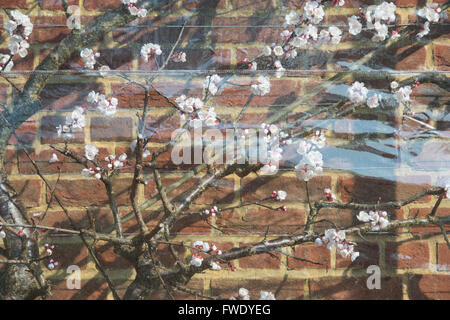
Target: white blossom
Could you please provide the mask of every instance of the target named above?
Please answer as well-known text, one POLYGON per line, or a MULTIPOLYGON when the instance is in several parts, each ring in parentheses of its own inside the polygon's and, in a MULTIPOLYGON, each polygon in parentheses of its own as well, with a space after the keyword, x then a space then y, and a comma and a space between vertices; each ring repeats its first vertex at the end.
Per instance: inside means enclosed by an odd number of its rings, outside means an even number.
POLYGON ((186 53, 184 52, 178 52, 173 55, 172 60, 177 63, 187 62, 186 61, 186 53))
POLYGON ((425 19, 430 22, 438 22, 440 18, 440 15, 441 9, 439 8, 437 3, 432 3, 428 2, 425 7, 422 8, 418 10, 417 15, 425 19))
POLYGON ((59 160, 56 154, 54 153, 53 152, 51 159, 49 161, 50 164, 54 163, 58 161, 59 161, 59 160))
POLYGON ((273 50, 274 54, 277 56, 282 56, 284 53, 284 51, 282 47, 280 46, 275 46, 273 50))
POLYGON ((330 42, 332 45, 336 45, 340 43, 342 34, 342 31, 338 28, 334 26, 330 26, 328 30, 328 31, 330 35, 330 42))
POLYGON ((24 58, 28 53, 29 43, 20 36, 16 35, 13 35, 10 40, 11 40, 8 46, 8 48, 10 51, 12 55, 19 54, 20 57, 24 58))
POLYGON ((196 254, 193 254, 191 259, 190 264, 196 267, 200 267, 202 265, 203 259, 202 257, 196 254))
POLYGON ((410 101, 410 96, 412 92, 412 90, 410 86, 406 86, 397 90, 396 94, 396 98, 399 102, 406 103, 410 101))
POLYGON ((352 85, 348 90, 350 100, 354 103, 362 103, 366 100, 368 91, 366 87, 365 88, 364 83, 356 81, 352 85))
POLYGON ((98 148, 93 145, 89 144, 87 145, 85 145, 85 156, 87 159, 92 161, 98 153, 99 152, 98 148))
POLYGON ((162 54, 162 51, 159 45, 158 44, 148 43, 141 47, 141 51, 140 52, 142 57, 143 57, 145 62, 148 62, 150 57, 154 55, 158 56, 162 54))
POLYGON ((367 101, 367 106, 372 109, 373 108, 375 108, 379 106, 379 95, 375 94, 374 94, 368 98, 367 101))
POLYGON ((305 5, 304 6, 304 14, 305 18, 309 20, 310 22, 314 24, 318 24, 322 21, 325 14, 324 10, 322 5, 315 1, 307 1, 305 5))
POLYGON ((89 48, 85 48, 81 50, 80 55, 82 59, 85 64, 86 68, 91 69, 93 69, 96 63, 96 57, 98 57, 101 55, 98 53, 93 53, 95 52, 91 49, 89 48))
POLYGON ((299 21, 300 17, 299 16, 295 11, 292 11, 285 16, 285 21, 286 25, 296 25, 299 21))
POLYGON ((267 77, 260 75, 257 80, 259 82, 256 84, 251 85, 251 90, 253 94, 263 96, 270 92, 270 87, 271 87, 269 78, 267 78, 267 77))
POLYGON ((240 297, 244 300, 249 300, 249 292, 248 290, 244 288, 240 288, 238 294, 239 292, 239 297, 240 297))
POLYGON ((362 24, 359 22, 358 17, 354 16, 350 16, 352 17, 348 18, 349 29, 349 33, 353 35, 356 35, 360 33, 362 29, 362 24))
POLYGON ((360 212, 357 216, 357 220, 364 222, 370 222, 372 227, 372 231, 377 231, 381 229, 383 229, 387 227, 389 223, 388 217, 386 211, 371 211, 368 213, 364 211, 360 211, 360 212))

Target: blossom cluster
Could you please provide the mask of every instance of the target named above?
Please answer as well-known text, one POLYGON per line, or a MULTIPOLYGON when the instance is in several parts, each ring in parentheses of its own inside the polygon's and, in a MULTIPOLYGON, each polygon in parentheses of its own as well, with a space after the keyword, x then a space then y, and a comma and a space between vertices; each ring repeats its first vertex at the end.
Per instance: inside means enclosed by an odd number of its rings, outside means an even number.
POLYGON ((188 120, 191 127, 200 127, 203 123, 207 126, 213 126, 218 123, 215 112, 213 107, 207 108, 209 110, 203 109, 204 105, 202 99, 190 97, 188 98, 184 95, 180 95, 175 101, 182 112, 181 117, 184 120, 188 120))
MULTIPOLYGON (((100 53, 96 52, 92 49, 88 48, 83 48, 80 52, 80 57, 81 57, 86 68, 93 70, 94 69, 96 64, 98 63, 96 59, 100 57, 100 53)), ((101 76, 105 76, 108 71, 110 70, 109 66, 105 65, 100 65, 99 63, 99 67, 98 70, 101 76)))
MULTIPOLYGON (((395 22, 396 18, 395 12, 397 8, 395 4, 391 2, 382 2, 381 4, 369 6, 366 10, 365 16, 367 27, 367 29, 376 31, 376 34, 372 37, 372 41, 380 42, 385 40, 389 35, 388 24, 395 22)), ((398 36, 398 33, 393 33, 394 38, 398 36)))
POLYGON ((368 94, 368 90, 365 86, 363 82, 355 81, 348 89, 349 99, 350 97, 351 102, 358 104, 361 104, 366 103, 367 106, 372 109, 378 107, 380 104, 381 96, 375 93, 368 98, 367 99, 368 94))
POLYGON ((98 52, 94 52, 93 49, 87 48, 83 48, 80 53, 80 57, 81 57, 84 63, 86 68, 90 69, 94 69, 95 64, 97 63, 96 58, 100 57, 100 53, 98 52))
POLYGON ((397 81, 392 81, 390 86, 392 91, 395 95, 396 100, 400 103, 407 104, 410 102, 410 96, 412 92, 412 90, 411 86, 407 86, 401 87, 399 89, 399 85, 397 81))
POLYGON ((9 34, 10 38, 10 42, 8 48, 10 51, 11 55, 19 54, 20 57, 24 58, 28 53, 29 44, 28 42, 29 36, 33 30, 33 25, 31 22, 29 17, 18 10, 13 10, 10 14, 12 18, 6 22, 5 27, 6 30, 9 34))
POLYGON ((417 11, 417 15, 422 18, 428 20, 423 24, 422 29, 417 35, 418 38, 422 38, 430 32, 430 23, 436 23, 442 18, 446 18, 446 14, 442 12, 441 8, 438 7, 440 6, 436 3, 432 3, 428 2, 426 6, 422 8, 417 11))
POLYGON ((281 131, 277 125, 271 124, 271 125, 263 123, 261 126, 262 132, 264 135, 262 138, 263 143, 265 143, 268 157, 267 162, 261 169, 260 173, 264 175, 270 175, 275 174, 278 170, 278 162, 282 159, 282 155, 283 149, 279 147, 280 141, 284 139, 281 144, 291 144, 291 139, 285 139, 289 136, 285 132, 281 131))
POLYGON ((274 199, 274 200, 278 201, 282 201, 286 199, 287 194, 286 192, 282 190, 277 191, 273 190, 275 191, 272 191, 272 196, 274 199))
POLYGON ((251 85, 251 92, 255 95, 263 96, 269 93, 271 88, 271 86, 269 78, 261 75, 257 79, 257 83, 251 85))
POLYGON ((177 63, 185 62, 187 61, 186 58, 186 53, 184 52, 178 52, 173 54, 172 60, 177 63))
POLYGON ((213 206, 213 207, 209 209, 206 209, 202 212, 206 215, 210 215, 214 217, 218 213, 219 209, 218 210, 217 206, 213 206))
POLYGON ((300 140, 298 148, 296 152, 303 156, 301 160, 295 167, 298 176, 305 181, 308 181, 318 174, 321 174, 323 171, 323 158, 322 153, 318 149, 324 148, 326 139, 323 131, 318 130, 309 140, 309 142, 305 140, 300 140))
POLYGON ((387 227, 389 223, 388 216, 386 211, 371 211, 368 213, 364 211, 360 211, 360 212, 357 216, 357 220, 364 222, 370 222, 372 227, 372 231, 378 231, 387 227))
POLYGON ((148 62, 151 57, 154 56, 160 56, 162 53, 162 51, 159 45, 158 44, 148 43, 142 46, 140 51, 141 55, 145 62, 148 62))
MULTIPOLYGON (((123 153, 117 157, 114 155, 110 155, 104 158, 105 163, 106 162, 108 170, 115 170, 123 168, 125 166, 127 159, 127 154, 123 153)), ((104 169, 100 167, 93 168, 84 168, 81 173, 82 176, 87 177, 94 177, 97 179, 101 179, 104 169)), ((93 145, 89 144, 85 146, 85 152, 84 154, 85 158, 91 161, 94 161, 99 152, 98 148, 93 145)))
MULTIPOLYGON (((55 250, 55 246, 47 243, 44 246, 45 252, 48 256, 48 257, 52 256, 55 250)), ((59 263, 55 260, 53 258, 49 258, 48 262, 47 267, 49 270, 53 270, 59 263)))
POLYGON ((113 97, 109 99, 107 99, 105 95, 98 93, 94 91, 91 91, 88 96, 87 101, 92 104, 96 104, 97 106, 97 110, 107 117, 109 117, 115 114, 117 110, 118 100, 118 99, 113 97))
MULTIPOLYGON (((208 242, 199 241, 195 241, 192 245, 192 247, 193 247, 199 251, 199 253, 194 253, 191 258, 190 264, 196 267, 200 267, 202 264, 204 259, 202 255, 200 255, 200 252, 211 254, 221 255, 222 251, 218 249, 216 245, 212 242, 210 246, 208 242)), ((213 261, 211 261, 210 265, 212 270, 220 270, 221 268, 219 264, 213 261)))
POLYGON ((126 5, 131 15, 140 17, 142 18, 146 16, 147 14, 147 10, 143 8, 138 8, 137 9, 136 4, 138 0, 122 0, 122 3, 126 5))
POLYGON ((318 246, 326 245, 329 250, 335 247, 339 250, 341 256, 344 258, 350 257, 352 262, 359 256, 359 252, 354 251, 354 247, 355 243, 346 240, 345 230, 336 231, 335 229, 329 229, 325 231, 324 236, 319 237, 315 240, 315 244, 318 246))
POLYGON ((82 132, 83 128, 86 126, 85 111, 82 107, 76 107, 74 111, 69 115, 66 116, 66 120, 64 125, 59 125, 57 128, 56 126, 58 137, 63 137, 66 139, 70 139, 74 137, 74 133, 78 132, 82 132))

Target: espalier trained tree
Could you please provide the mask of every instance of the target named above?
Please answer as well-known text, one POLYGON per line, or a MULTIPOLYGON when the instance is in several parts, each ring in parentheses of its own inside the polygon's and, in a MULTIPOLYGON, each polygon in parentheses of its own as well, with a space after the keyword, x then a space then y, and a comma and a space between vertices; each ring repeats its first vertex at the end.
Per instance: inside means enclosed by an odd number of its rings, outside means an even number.
MULTIPOLYGON (((414 25, 401 25, 397 20, 395 3, 382 1, 357 9, 344 26, 323 25, 329 8, 344 6, 345 0, 322 1, 318 0, 295 1, 297 10, 280 8, 286 13, 284 27, 277 42, 266 45, 258 55, 247 58, 227 74, 212 72, 204 78, 202 95, 181 95, 171 99, 163 97, 173 109, 172 116, 180 118, 180 128, 172 136, 172 140, 156 150, 147 147, 152 136, 146 129, 147 120, 152 117, 153 81, 163 74, 169 62, 182 64, 190 59, 189 54, 180 49, 181 38, 188 24, 188 20, 172 31, 178 33, 177 42, 168 50, 156 43, 145 43, 140 50, 140 59, 155 70, 143 80, 99 62, 100 54, 96 49, 96 44, 102 36, 116 28, 138 23, 151 14, 164 14, 167 2, 124 0, 118 8, 109 10, 87 24, 83 24, 78 6, 70 6, 63 0, 68 26, 72 31, 45 58, 29 76, 23 88, 17 88, 9 77, 14 71, 14 60, 27 57, 33 26, 29 17, 20 9, 5 10, 9 18, 4 24, 3 37, 8 37, 8 53, 0 53, 0 75, 15 88, 12 103, 0 107, 0 235, 3 241, 0 277, 0 299, 33 299, 51 295, 51 287, 42 272, 43 268, 54 269, 59 263, 52 257, 57 247, 49 243, 42 248, 38 246, 42 231, 79 236, 108 285, 115 299, 143 299, 162 287, 170 297, 174 291, 182 291, 202 298, 227 299, 231 297, 208 296, 185 287, 195 275, 209 269, 219 272, 225 268, 238 272, 233 265, 233 260, 255 255, 276 253, 313 264, 321 264, 306 257, 294 257, 281 249, 311 243, 337 250, 341 256, 352 261, 359 259, 358 243, 348 239, 349 235, 375 234, 413 226, 438 225, 450 249, 445 229, 450 222, 450 217, 435 215, 441 202, 450 197, 449 184, 444 183, 398 201, 371 203, 340 202, 328 187, 323 192, 322 201, 311 201, 308 183, 326 170, 321 150, 327 145, 326 132, 320 126, 301 125, 325 112, 328 118, 343 118, 359 109, 382 110, 395 110, 419 125, 425 125, 415 113, 411 104, 412 89, 425 83, 434 83, 447 90, 450 86, 446 76, 432 71, 398 80, 380 70, 379 79, 390 79, 383 90, 373 90, 357 79, 364 78, 364 66, 396 44, 403 42, 418 43, 430 41, 433 28, 440 29, 439 22, 447 18, 445 12, 449 4, 427 3, 416 11, 418 22, 414 25), (84 167, 80 173, 83 177, 98 180, 104 185, 115 234, 80 228, 72 218, 72 214, 54 192, 58 185, 50 183, 31 154, 24 150, 38 176, 52 193, 51 201, 60 207, 71 225, 70 229, 40 224, 16 200, 16 194, 8 180, 5 156, 8 141, 25 121, 44 108, 40 96, 44 88, 62 65, 75 57, 82 59, 83 71, 101 77, 117 77, 144 90, 143 107, 139 114, 135 141, 129 141, 131 152, 100 156, 99 145, 85 144, 83 153, 71 148, 71 140, 87 126, 86 113, 95 112, 106 118, 114 117, 120 105, 116 96, 100 91, 92 91, 87 94, 84 105, 75 107, 62 123, 55 125, 55 132, 65 140, 63 145, 52 145, 54 152, 47 162, 58 167, 62 157, 70 158, 84 167), (221 227, 211 225, 211 219, 233 209, 252 206, 272 210, 274 215, 282 215, 290 209, 283 203, 288 195, 284 190, 276 190, 257 201, 245 202, 236 207, 214 204, 195 211, 189 210, 192 203, 220 179, 232 175, 243 178, 252 173, 270 176, 277 172, 287 147, 294 147, 299 157, 294 169, 306 189, 308 210, 305 224, 299 224, 297 231, 276 237, 270 236, 270 224, 262 241, 247 246, 226 250, 201 238, 191 243, 179 241, 172 227, 185 215, 196 215, 221 232, 221 227), (354 37, 362 32, 370 34, 370 42, 379 43, 373 50, 331 75, 324 74, 324 81, 293 102, 284 105, 257 126, 259 132, 240 127, 240 121, 253 98, 270 94, 272 79, 285 76, 298 55, 312 47, 330 47, 338 45, 343 37, 354 37), (225 88, 236 85, 247 87, 249 99, 237 116, 229 121, 235 134, 231 149, 235 150, 234 138, 241 142, 241 152, 227 154, 231 150, 222 147, 223 140, 204 139, 199 145, 203 158, 178 181, 165 188, 162 181, 157 157, 172 149, 172 161, 191 160, 190 133, 201 130, 221 129, 226 122, 213 106, 211 99, 220 95, 225 88), (116 254, 128 260, 135 267, 136 277, 123 296, 119 295, 97 257, 91 240, 113 244, 116 254), (331 84, 347 84, 345 96, 337 103, 311 109, 287 124, 286 119, 293 110, 324 94, 331 84), (323 221, 320 210, 329 208, 356 210, 355 223, 342 229, 331 222, 326 230, 317 233, 313 228, 316 223, 323 221), (426 217, 413 217, 397 220, 389 219, 392 212, 425 196, 437 196, 434 207, 426 217), (125 170, 132 170, 133 177, 128 198, 133 211, 121 218, 113 186, 115 180, 125 170), (138 200, 138 189, 149 182, 144 176, 144 171, 150 171, 158 193, 144 202, 138 200), (158 203, 163 214, 155 227, 148 227, 144 210, 158 203), (166 244, 175 262, 169 268, 158 261, 157 247, 166 244), (182 199, 172 197, 170 193, 192 179, 196 181, 182 199), (122 224, 133 218, 139 232, 130 235, 124 234, 122 224), (253 159, 251 152, 242 152, 247 146, 266 151, 264 159, 253 159), (188 260, 180 259, 175 248, 182 246, 191 252, 188 260), (232 82, 242 73, 251 79, 246 85, 232 82), (226 155, 226 161, 219 161, 226 155)), ((250 297, 247 288, 236 288, 236 299, 276 299, 270 288, 261 288, 261 297, 250 297)))

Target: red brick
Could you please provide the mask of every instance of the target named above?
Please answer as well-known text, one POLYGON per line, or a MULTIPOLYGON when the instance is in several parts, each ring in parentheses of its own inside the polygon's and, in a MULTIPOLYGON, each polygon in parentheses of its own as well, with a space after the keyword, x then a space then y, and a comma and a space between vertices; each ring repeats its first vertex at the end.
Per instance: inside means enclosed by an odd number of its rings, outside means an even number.
MULTIPOLYGON (((300 86, 299 82, 288 80, 283 80, 271 79, 271 89, 269 93, 263 96, 254 96, 250 101, 249 106, 259 106, 282 105, 289 104, 295 101, 298 96, 299 86, 300 86)), ((253 83, 250 79, 238 79, 233 82, 243 85, 241 86, 233 86, 225 85, 221 94, 214 97, 212 101, 218 105, 231 107, 242 106, 247 103, 251 93, 249 86, 253 83)))
MULTIPOLYGON (((239 267, 245 269, 245 268, 268 269, 276 269, 280 268, 281 263, 280 259, 284 259, 280 253, 273 252, 270 254, 265 253, 263 254, 255 254, 255 255, 239 259, 239 267)), ((240 247, 246 247, 250 244, 241 244, 240 247)))
MULTIPOLYGON (((64 8, 62 4, 62 0, 41 0, 39 3, 40 7, 47 10, 64 10, 64 8)), ((78 5, 79 1, 77 0, 68 0, 67 2, 68 6, 74 5, 78 5)))
MULTIPOLYGON (((105 187, 101 181, 95 178, 83 179, 80 176, 80 179, 74 180, 69 180, 61 179, 56 189, 55 193, 65 206, 107 206, 109 203, 105 187)), ((116 195, 118 205, 125 205, 130 203, 129 196, 129 189, 131 185, 131 179, 116 179, 113 183, 113 188, 116 195)), ((47 197, 50 198, 50 194, 47 190, 47 197)), ((54 202, 52 206, 57 206, 54 202)))
POLYGON ((173 116, 156 116, 148 117, 146 122, 145 131, 145 137, 150 138, 150 142, 157 142, 162 143, 171 141, 173 132, 179 128, 180 128, 180 122, 178 117, 171 115, 173 116))
POLYGON ((413 7, 417 6, 418 2, 418 0, 396 0, 395 3, 398 7, 413 7))
MULTIPOLYGON (((242 197, 244 202, 257 201, 264 199, 271 196, 273 190, 283 190, 287 192, 286 200, 282 203, 296 201, 306 202, 307 200, 305 182, 300 180, 296 177, 289 177, 277 175, 272 176, 261 176, 256 178, 246 177, 242 180, 242 197)), ((324 200, 324 195, 323 190, 330 187, 331 179, 329 176, 318 176, 308 182, 308 187, 311 201, 324 200)))
MULTIPOLYGON (((105 229, 110 228, 113 224, 113 218, 111 210, 108 208, 95 208, 91 207, 89 209, 92 214, 94 218, 94 222, 95 226, 97 232, 101 232, 105 229)), ((68 229, 72 229, 73 227, 71 223, 66 216, 64 212, 57 208, 57 209, 61 211, 49 211, 44 217, 43 215, 39 217, 45 225, 68 229)), ((86 210, 69 210, 69 212, 71 219, 78 228, 90 228, 91 226, 86 210)))
POLYGON ((108 296, 110 294, 110 290, 104 278, 99 279, 81 280, 80 289, 67 289, 67 281, 66 279, 58 281, 59 280, 51 280, 52 288, 52 292, 53 296, 48 298, 52 300, 87 300, 85 299, 94 300, 105 300, 108 296))
POLYGON ((77 243, 58 243, 58 239, 48 239, 47 243, 55 245, 55 249, 52 258, 58 262, 58 266, 54 270, 61 270, 65 272, 69 266, 74 265, 78 266, 82 270, 86 269, 89 258, 89 254, 87 249, 85 245, 81 241, 77 243))
MULTIPOLYGON (((375 203, 379 201, 384 202, 398 200, 403 200, 429 187, 430 181, 430 177, 426 176, 413 176, 409 177, 394 177, 396 181, 366 177, 339 177, 338 182, 339 193, 343 202, 347 202, 352 201, 356 203, 375 203)), ((427 196, 416 201, 418 202, 428 202, 431 197, 427 196)))
POLYGON ((87 103, 87 96, 92 90, 103 92, 103 84, 84 82, 84 83, 62 84, 47 84, 41 93, 41 103, 45 106, 45 110, 63 110, 72 111, 78 106, 92 108, 94 107, 87 103))
MULTIPOLYGON (((203 298, 180 291, 179 290, 171 291, 171 297, 165 288, 161 287, 160 289, 154 291, 147 299, 154 300, 171 300, 172 298, 175 300, 203 300, 203 298)), ((204 280, 200 279, 191 279, 185 287, 191 290, 200 294, 204 294, 204 280)))
MULTIPOLYGON (((22 144, 26 145, 31 144, 34 140, 36 136, 37 129, 37 125, 35 121, 25 121, 27 122, 22 123, 19 128, 15 130, 15 133, 19 139, 20 144, 22 144)), ((15 135, 12 135, 7 144, 16 145, 19 144, 15 135)))
POLYGON ((437 260, 438 264, 437 269, 440 271, 450 271, 450 250, 446 243, 440 243, 438 244, 437 245, 437 260))
POLYGON ((115 117, 111 118, 99 117, 93 117, 91 120, 90 133, 91 131, 91 139, 94 141, 127 141, 131 142, 133 133, 133 118, 115 117))
POLYGON ((115 270, 120 269, 128 269, 132 268, 131 263, 118 254, 114 252, 114 248, 112 244, 104 244, 100 245, 97 245, 96 250, 96 254, 101 266, 105 269, 113 269, 115 270))
POLYGON ((84 6, 87 10, 106 11, 104 10, 114 9, 120 6, 123 3, 119 0, 104 0, 100 2, 95 0, 85 0, 84 2, 84 6))
POLYGON ((46 26, 42 27, 36 27, 33 31, 30 36, 30 43, 36 42, 47 43, 52 43, 59 42, 65 38, 71 31, 66 25, 66 17, 53 16, 49 17, 45 16, 39 16, 37 17, 31 17, 31 22, 36 25, 50 25, 51 27, 46 26), (60 27, 53 25, 64 25, 60 27))
POLYGON ((313 230, 316 232, 321 233, 328 229, 335 227, 339 229, 345 229, 353 225, 357 222, 356 217, 357 213, 351 210, 335 209, 320 209, 318 217, 317 215, 316 221, 324 220, 325 221, 318 222, 313 225, 313 230))
POLYGON ((29 8, 30 6, 31 5, 27 4, 27 0, 1 0, 0 3, 0 7, 3 8, 7 9, 10 8, 29 8))
POLYGON ((413 275, 409 281, 408 286, 408 295, 410 299, 419 300, 450 300, 450 293, 449 289, 450 285, 450 275, 413 275))
POLYGON ((434 51, 435 63, 438 69, 441 70, 450 70, 450 46, 448 45, 441 45, 437 44, 434 51))
POLYGON ((41 205, 41 195, 42 185, 41 180, 37 179, 21 180, 15 180, 11 179, 11 183, 15 190, 17 194, 18 200, 22 203, 27 207, 37 207, 41 205))
POLYGON ((321 263, 321 265, 315 264, 310 262, 298 260, 293 258, 288 258, 288 264, 289 268, 298 269, 312 268, 317 269, 329 269, 330 265, 330 251, 324 246, 319 247, 314 244, 307 243, 305 244, 301 244, 297 246, 293 255, 299 258, 308 260, 314 262, 321 263))
MULTIPOLYGON (((232 27, 228 26, 246 26, 255 24, 249 18, 245 17, 230 18, 222 17, 217 17, 212 21, 215 27, 212 31, 212 41, 216 43, 245 43, 258 42, 271 43, 279 40, 280 28, 255 27, 254 28, 232 27)), ((278 25, 283 24, 285 18, 276 17, 263 21, 265 25, 278 25)))
MULTIPOLYGON (((279 211, 275 211, 268 209, 255 207, 247 209, 247 211, 241 219, 237 213, 237 211, 231 210, 227 210, 220 213, 216 220, 217 224, 223 226, 227 230, 233 230, 241 232, 245 231, 252 232, 265 232, 269 225, 269 232, 293 232, 299 230, 299 226, 305 224, 305 211, 293 208, 288 208, 287 212, 279 211)), ((273 207, 277 207, 276 203, 273 207)))
MULTIPOLYGON (((432 233, 441 233, 440 227, 432 225, 428 226, 423 226, 411 227, 411 231, 415 236, 422 235, 426 236, 432 233)), ((432 207, 428 208, 414 208, 410 209, 410 217, 417 217, 421 218, 425 217, 431 213, 432 207)), ((450 215, 450 208, 439 208, 436 212, 436 217, 444 217, 450 215)), ((445 226, 445 229, 448 233, 450 230, 450 226, 445 226)))
MULTIPOLYGON (((144 104, 145 92, 143 88, 137 85, 132 84, 124 86, 123 84, 114 84, 112 87, 113 92, 113 96, 118 99, 118 108, 143 108, 144 104)), ((172 103, 169 103, 165 97, 153 90, 149 91, 150 97, 148 104, 149 107, 170 107, 172 103)))
POLYGON ((226 0, 216 0, 212 1, 204 0, 186 0, 185 2, 184 0, 182 5, 184 9, 191 10, 206 10, 225 9, 226 7, 226 0))
MULTIPOLYGON (((48 173, 57 173, 60 171, 63 173, 80 173, 84 167, 83 165, 77 163, 76 161, 69 157, 67 157, 56 151, 52 149, 46 149, 48 150, 43 150, 38 154, 35 153, 34 150, 27 150, 28 155, 31 157, 38 167, 41 172, 45 174, 48 173), (56 154, 59 160, 58 162, 54 163, 48 163, 54 153, 56 154)), ((21 150, 18 150, 17 154, 18 158, 18 167, 19 173, 24 174, 32 174, 36 173, 35 167, 29 159, 27 155, 21 150)), ((76 154, 80 155, 84 155, 84 149, 71 148, 71 151, 76 154)), ((100 150, 106 150, 101 148, 100 150)))
POLYGON ((13 171, 13 168, 17 165, 16 160, 15 154, 14 150, 7 150, 6 149, 5 154, 3 161, 5 165, 6 172, 9 174, 13 171))
POLYGON ((272 10, 274 9, 274 5, 272 0, 261 0, 257 1, 251 0, 232 0, 232 5, 234 10, 253 11, 251 12, 260 11, 272 10))
POLYGON ((381 277, 381 289, 367 289, 367 279, 368 277, 358 278, 342 278, 314 279, 310 279, 310 294, 312 299, 343 300, 353 299, 362 300, 397 300, 402 299, 403 295, 402 290, 402 282, 400 278, 390 277, 381 277))
POLYGON ((385 256, 387 265, 393 268, 430 268, 430 258, 429 247, 427 243, 415 241, 400 243, 388 242, 386 245, 386 252, 385 256))
POLYGON ((183 234, 200 233, 208 233, 212 230, 211 226, 198 215, 188 215, 180 218, 176 221, 171 230, 171 232, 183 234))

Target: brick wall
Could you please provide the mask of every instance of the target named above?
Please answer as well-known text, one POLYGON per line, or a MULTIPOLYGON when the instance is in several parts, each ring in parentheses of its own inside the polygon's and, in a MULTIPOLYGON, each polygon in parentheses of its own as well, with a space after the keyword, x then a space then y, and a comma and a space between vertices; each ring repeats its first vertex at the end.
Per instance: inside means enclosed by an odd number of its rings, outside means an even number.
MULTIPOLYGON (((336 252, 309 245, 285 249, 287 253, 323 263, 318 265, 296 260, 280 254, 254 256, 234 262, 237 271, 205 272, 194 277, 188 286, 205 294, 232 296, 241 287, 246 287, 255 298, 261 290, 273 291, 281 299, 450 299, 450 254, 437 227, 417 227, 382 236, 366 235, 365 240, 355 237, 361 256, 353 263, 343 259, 336 252), (374 264, 380 266, 382 273, 381 290, 368 290, 366 267, 374 264)), ((97 48, 101 54, 100 62, 118 70, 128 71, 139 80, 144 80, 155 67, 139 58, 140 47, 147 42, 159 43, 166 53, 177 39, 181 18, 191 17, 181 42, 188 59, 186 64, 169 63, 166 72, 155 80, 155 88, 171 99, 181 94, 200 95, 206 70, 225 72, 245 58, 257 55, 264 45, 278 41, 286 12, 300 1, 290 0, 185 0, 166 7, 160 18, 150 14, 147 27, 132 25, 115 29, 103 37, 97 48)), ((364 111, 327 123, 328 146, 324 153, 326 171, 309 183, 312 200, 323 200, 323 188, 331 188, 340 201, 369 202, 403 199, 429 186, 439 184, 449 176, 448 121, 448 92, 432 84, 423 84, 413 90, 413 101, 418 108, 431 108, 436 116, 429 122, 439 130, 441 136, 414 148, 414 154, 409 153, 410 142, 395 134, 401 123, 396 113, 364 111), (373 132, 359 131, 357 120, 381 123, 392 129, 382 137, 373 132), (382 172, 362 169, 355 173, 354 166, 368 160, 368 166, 380 165, 382 172), (345 146, 349 141, 368 145, 355 150, 362 153, 347 153, 345 146), (358 154, 373 154, 375 148, 379 157, 358 158, 358 154), (372 149, 366 141, 382 143, 372 149)), ((64 164, 48 164, 52 152, 50 145, 64 145, 54 129, 76 105, 87 106, 86 97, 91 89, 111 94, 119 99, 119 110, 113 118, 106 119, 92 109, 87 114, 87 127, 73 139, 72 147, 81 153, 85 143, 95 144, 103 155, 127 152, 137 126, 136 111, 142 110, 144 90, 117 77, 80 74, 81 59, 75 54, 51 80, 40 96, 45 109, 31 118, 16 131, 52 185, 60 178, 56 192, 77 223, 87 227, 86 209, 95 213, 97 232, 106 231, 112 223, 105 190, 99 181, 80 177, 81 166, 59 155, 64 164)), ((306 190, 292 169, 295 157, 292 152, 277 177, 227 177, 195 201, 192 211, 213 203, 233 205, 266 197, 274 190, 284 189, 288 192, 286 213, 274 213, 253 207, 236 209, 211 220, 213 224, 230 233, 224 235, 197 218, 185 217, 176 225, 177 239, 188 242, 196 240, 213 241, 223 250, 261 240, 269 223, 272 236, 291 231, 306 222, 306 190)), ((273 79, 270 95, 254 98, 242 119, 249 127, 262 122, 284 105, 291 103, 325 81, 328 76, 342 69, 342 63, 357 60, 378 45, 370 41, 371 35, 363 33, 357 37, 345 35, 339 46, 313 49, 302 51, 283 78, 273 79)), ((54 285, 54 299, 112 299, 111 293, 78 237, 62 237, 43 238, 43 243, 50 241, 57 246, 55 255, 60 264, 56 270, 45 272, 54 285), (82 290, 66 289, 67 266, 78 264, 82 270, 82 290)), ((21 8, 30 15, 35 27, 31 40, 30 55, 17 61, 11 79, 20 89, 29 74, 69 31, 60 0, 42 0, 36 3, 30 0, 0 1, 0 8, 21 8)), ((413 72, 430 70, 449 71, 450 63, 448 30, 444 27, 432 30, 434 40, 425 44, 390 48, 388 53, 370 62, 370 68, 403 71, 397 78, 402 80, 413 72)), ((16 138, 12 138, 5 157, 10 177, 30 215, 46 210, 50 194, 38 177, 28 159, 18 146, 16 138)), ((167 102, 155 90, 151 96, 151 111, 147 124, 149 133, 156 131, 150 145, 151 149, 161 146, 180 124, 167 102)), ((114 253, 111 245, 97 244, 97 251, 100 261, 110 275, 121 295, 134 277, 134 271, 126 261, 114 253)), ((229 86, 211 102, 222 120, 233 121, 250 95, 248 87, 229 86)), ((106 10, 117 7, 120 0, 69 0, 81 8, 83 24, 90 21, 106 10)), ((393 220, 426 215, 437 199, 425 196, 417 202, 390 213, 393 220)), ((345 7, 328 9, 325 24, 346 24, 347 17, 357 13, 357 9, 374 1, 347 1, 345 7)), ((128 192, 133 173, 124 171, 114 184, 122 216, 131 210, 128 192)), ((177 181, 190 166, 177 167, 172 164, 168 152, 159 160, 165 186, 177 181)), ((416 23, 415 5, 423 6, 424 1, 399 0, 397 13, 400 24, 416 23)), ((355 222, 355 212, 348 210, 322 210, 322 217, 343 228, 355 222)), ((60 227, 70 227, 58 206, 52 202, 42 223, 60 227)), ((315 107, 325 106, 342 99, 330 90, 312 101, 315 107)), ((11 103, 14 88, 0 78, 0 103, 11 103)), ((148 226, 155 225, 161 213, 159 203, 143 213, 148 226)), ((155 184, 151 182, 138 190, 141 203, 156 192, 155 184)), ((364 81, 369 88, 388 89, 388 81, 380 79, 364 81)), ((287 123, 292 123, 310 107, 304 104, 288 116, 287 123)), ((173 263, 166 247, 160 247, 159 257, 168 265, 173 263)), ((193 179, 170 195, 181 198, 186 189, 196 183, 193 179)), ((437 214, 444 216, 450 214, 450 202, 444 200, 437 214)), ((124 224, 125 232, 137 232, 137 225, 131 220, 124 224)), ((401 128, 410 135, 418 130, 412 122, 401 128)), ((235 83, 248 84, 249 76, 241 75, 234 78, 235 83)), ((167 299, 163 289, 152 298, 167 299)), ((188 259, 190 252, 180 249, 180 257, 188 259)), ((0 22, 8 21, 6 14, 0 11, 0 22)), ((319 223, 315 228, 318 232, 329 226, 319 223)), ((0 46, 0 52, 7 52, 5 40, 0 46)), ((179 292, 175 298, 191 298, 179 292)), ((146 172, 146 177, 151 179, 151 172, 146 172)))

